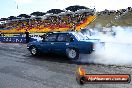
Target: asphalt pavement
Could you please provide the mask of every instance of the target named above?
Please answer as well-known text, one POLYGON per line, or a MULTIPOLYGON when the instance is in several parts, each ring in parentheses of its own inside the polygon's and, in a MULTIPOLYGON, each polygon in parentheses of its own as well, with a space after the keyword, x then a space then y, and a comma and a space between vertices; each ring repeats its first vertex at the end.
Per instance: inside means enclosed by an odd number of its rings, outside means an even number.
MULTIPOLYGON (((51 55, 43 55, 36 57, 31 56, 30 52, 26 49, 26 44, 20 44, 0 43, 0 88, 132 88, 132 82, 131 82, 128 84, 87 84, 82 86, 77 83, 75 73, 79 64, 87 68, 88 74, 128 74, 132 75, 132 65, 118 65, 91 63, 85 63, 73 62, 69 61, 65 56, 51 55)), ((94 56, 97 53, 93 53, 90 57, 90 58, 94 56)), ((102 56, 101 58, 107 58, 102 56)), ((97 58, 99 57, 95 57, 93 58, 97 58)), ((89 57, 86 58, 89 59, 89 57)))

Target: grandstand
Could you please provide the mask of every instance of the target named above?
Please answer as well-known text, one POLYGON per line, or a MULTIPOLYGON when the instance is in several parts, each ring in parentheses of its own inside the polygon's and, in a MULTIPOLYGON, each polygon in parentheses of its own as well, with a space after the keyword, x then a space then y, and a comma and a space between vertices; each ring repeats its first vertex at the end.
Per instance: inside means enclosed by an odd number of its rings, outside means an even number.
MULTIPOLYGON (((4 20, 5 22, 0 24, 0 29, 2 33, 24 33, 25 31, 29 31, 31 33, 49 32, 58 31, 79 31, 84 28, 89 24, 96 18, 95 14, 95 10, 94 9, 90 9, 83 6, 79 6, 75 5, 77 6, 72 6, 68 7, 64 10, 54 9, 48 11, 42 15, 40 16, 29 16, 26 18, 22 17, 18 19, 4 20)), ((1 22, 3 21, 2 19, 1 22)))

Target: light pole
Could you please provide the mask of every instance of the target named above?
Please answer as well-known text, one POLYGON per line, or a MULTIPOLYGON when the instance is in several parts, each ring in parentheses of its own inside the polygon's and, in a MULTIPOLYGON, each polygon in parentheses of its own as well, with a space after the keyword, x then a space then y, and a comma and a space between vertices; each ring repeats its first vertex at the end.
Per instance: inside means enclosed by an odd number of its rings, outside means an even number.
POLYGON ((18 8, 19 10, 18 4, 15 0, 14 2, 16 7, 16 12, 18 15, 18 8))

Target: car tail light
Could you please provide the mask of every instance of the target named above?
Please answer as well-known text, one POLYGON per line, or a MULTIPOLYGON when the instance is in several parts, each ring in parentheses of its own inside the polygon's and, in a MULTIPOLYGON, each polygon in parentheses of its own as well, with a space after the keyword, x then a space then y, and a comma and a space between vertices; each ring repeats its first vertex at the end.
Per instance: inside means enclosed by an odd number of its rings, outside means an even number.
POLYGON ((95 49, 95 44, 94 42, 92 46, 94 52, 95 49))

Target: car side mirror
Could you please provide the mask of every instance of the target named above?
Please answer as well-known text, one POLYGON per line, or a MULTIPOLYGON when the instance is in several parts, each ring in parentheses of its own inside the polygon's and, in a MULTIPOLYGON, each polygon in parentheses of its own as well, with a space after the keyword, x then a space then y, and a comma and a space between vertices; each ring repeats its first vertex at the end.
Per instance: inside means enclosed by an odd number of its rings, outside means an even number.
POLYGON ((75 40, 72 38, 70 38, 70 42, 73 42, 75 40))

